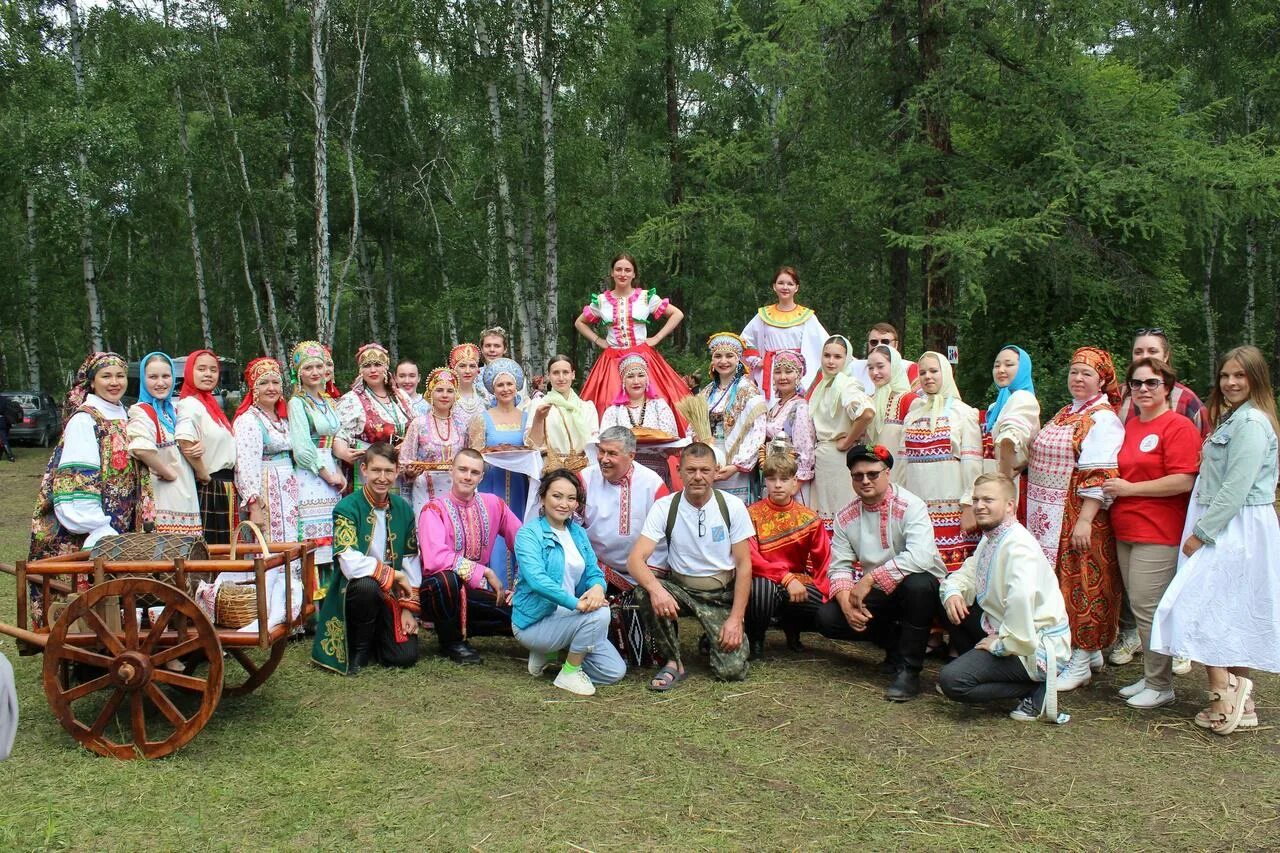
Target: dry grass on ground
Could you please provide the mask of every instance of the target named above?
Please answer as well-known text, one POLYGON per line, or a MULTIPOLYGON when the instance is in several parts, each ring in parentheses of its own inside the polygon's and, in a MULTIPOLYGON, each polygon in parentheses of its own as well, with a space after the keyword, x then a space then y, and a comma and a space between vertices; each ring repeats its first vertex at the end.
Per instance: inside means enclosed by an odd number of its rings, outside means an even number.
MULTIPOLYGON (((804 655, 788 654, 778 639, 744 684, 716 684, 701 671, 668 697, 648 693, 637 675, 589 700, 574 699, 528 677, 514 641, 480 641, 486 666, 465 670, 432 656, 407 672, 374 672, 346 681, 308 666, 306 648, 294 644, 276 676, 253 697, 224 700, 211 722, 189 746, 165 760, 117 762, 82 751, 56 723, 39 688, 40 658, 16 658, 11 640, 0 645, 16 666, 23 718, 14 755, 0 767, 0 849, 142 850, 337 849, 410 850, 863 849, 1263 849, 1280 847, 1280 710, 1276 677, 1259 678, 1261 730, 1222 739, 1194 728, 1189 718, 1201 704, 1201 673, 1178 681, 1179 702, 1151 714, 1131 711, 1113 693, 1140 673, 1137 665, 1108 671, 1091 687, 1063 698, 1073 722, 1062 728, 1013 722, 994 710, 960 708, 932 694, 934 664, 926 675, 926 696, 905 706, 885 703, 872 651, 818 642, 804 655)), ((19 465, 0 464, 0 560, 11 561, 25 552, 29 511, 44 461, 40 451, 21 448, 19 465)), ((13 581, 0 578, 0 619, 13 617, 13 581)))

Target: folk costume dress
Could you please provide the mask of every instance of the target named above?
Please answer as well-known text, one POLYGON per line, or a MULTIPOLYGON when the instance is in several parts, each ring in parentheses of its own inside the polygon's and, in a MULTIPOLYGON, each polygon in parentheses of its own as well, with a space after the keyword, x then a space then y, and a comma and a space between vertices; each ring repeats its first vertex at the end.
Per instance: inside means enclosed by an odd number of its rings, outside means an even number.
POLYGON ((529 411, 529 421, 543 408, 549 408, 544 424, 544 473, 560 468, 568 468, 573 471, 580 471, 590 464, 586 451, 587 445, 595 443, 599 433, 599 416, 595 406, 583 399, 570 388, 566 394, 552 388, 541 398, 531 404, 529 411))
POLYGON ((1031 446, 1028 473, 1027 527, 1035 536, 1058 577, 1071 622, 1073 647, 1085 651, 1099 651, 1111 645, 1117 633, 1122 591, 1115 541, 1102 487, 1104 480, 1118 476, 1118 456, 1125 432, 1114 410, 1114 400, 1119 399, 1109 355, 1099 350, 1085 348, 1074 356, 1073 363, 1083 361, 1098 370, 1104 381, 1104 391, 1089 400, 1073 402, 1058 412, 1040 431, 1031 446), (1081 553, 1071 547, 1070 538, 1086 497, 1104 503, 1093 519, 1089 552, 1081 553))
MULTIPOLYGON (((797 466, 797 477, 801 485, 798 499, 801 504, 808 505, 810 489, 814 475, 817 440, 808 402, 803 395, 802 389, 809 386, 801 384, 797 386, 796 392, 785 401, 780 401, 776 395, 772 398, 765 422, 765 439, 766 443, 785 437, 795 455, 797 466)), ((781 350, 774 355, 772 367, 784 363, 791 363, 801 375, 805 374, 807 361, 804 355, 795 350, 781 350)))
POLYGON ((776 617, 790 640, 803 631, 816 630, 815 620, 818 610, 829 594, 827 571, 830 560, 830 536, 817 513, 794 500, 780 507, 766 497, 747 507, 756 533, 750 540, 753 581, 751 597, 744 622, 747 636, 760 641, 776 617), (791 580, 798 580, 807 587, 808 597, 804 603, 793 605, 786 587, 791 580))
POLYGON ((334 556, 338 564, 317 615, 312 660, 320 666, 346 675, 352 663, 353 653, 362 647, 384 665, 408 666, 417 660, 417 635, 407 635, 401 630, 400 613, 403 608, 418 613, 418 600, 398 598, 393 593, 394 572, 404 570, 411 580, 419 580, 417 537, 411 506, 393 491, 384 505, 376 506, 364 489, 343 498, 334 509, 334 556))
POLYGON ((808 399, 810 415, 814 425, 816 441, 814 481, 811 487, 809 504, 823 519, 825 524, 830 528, 835 515, 855 498, 844 453, 836 445, 845 439, 853 427, 854 422, 872 407, 872 402, 859 382, 844 371, 832 375, 822 374, 815 382, 808 399))
MULTIPOLYGON (((613 403, 622 388, 617 362, 630 353, 642 355, 649 367, 651 383, 674 413, 678 401, 689 394, 686 384, 654 348, 646 342, 649 322, 664 317, 670 300, 659 297, 654 290, 633 290, 624 297, 611 290, 594 295, 588 305, 583 308, 582 317, 592 324, 605 323, 607 346, 596 359, 579 395, 596 406, 598 417, 613 403)), ((677 418, 683 430, 683 419, 677 418)))
MULTIPOLYGON (((516 469, 523 468, 540 472, 543 463, 537 450, 516 451, 522 457, 517 460, 487 458, 486 473, 478 488, 479 492, 496 496, 521 520, 537 487, 537 479, 516 469)), ((472 421, 468 428, 468 446, 482 452, 500 445, 523 447, 530 417, 528 413, 518 409, 519 425, 504 422, 500 425, 494 418, 500 411, 494 406, 472 421)), ((514 379, 518 388, 525 386, 523 370, 512 359, 500 358, 487 365, 482 372, 484 384, 490 395, 499 376, 508 375, 514 379)), ((514 541, 501 536, 495 545, 490 565, 508 588, 515 572, 514 561, 510 554, 514 541)))
POLYGON ((876 348, 883 353, 887 350, 890 361, 890 377, 884 385, 872 386, 871 394, 874 414, 865 434, 865 443, 871 446, 878 444, 887 447, 896 457, 901 454, 904 423, 916 396, 912 389, 905 361, 896 350, 885 345, 880 345, 876 348))
MULTIPOLYGON (((233 426, 237 449, 236 486, 241 518, 249 518, 249 508, 256 504, 266 513, 266 523, 262 531, 269 543, 298 542, 298 485, 294 473, 289 431, 284 402, 280 399, 270 415, 255 403, 254 385, 264 373, 274 373, 283 379, 282 371, 275 359, 259 358, 250 362, 245 371, 247 393, 237 411, 233 426)), ((300 565, 294 564, 287 568, 294 573, 290 589, 293 600, 286 605, 285 567, 268 570, 265 577, 268 602, 268 628, 293 618, 301 608, 303 588, 300 565)), ((254 581, 254 572, 223 572, 214 579, 215 585, 254 581)), ((239 630, 249 632, 257 631, 257 619, 239 630)))
POLYGON ((741 333, 741 337, 752 344, 746 358, 753 383, 763 390, 767 401, 773 402, 772 366, 778 353, 786 349, 800 352, 808 366, 804 371, 799 389, 808 389, 819 372, 823 346, 829 335, 811 308, 795 305, 791 311, 784 311, 775 304, 761 307, 741 333))
MULTIPOLYGON (((386 442, 398 447, 413 417, 412 407, 408 396, 388 379, 386 396, 382 399, 369 389, 358 375, 350 391, 342 396, 337 405, 340 427, 337 437, 354 450, 366 449, 376 442, 386 442)), ((362 346, 356 353, 357 367, 362 368, 371 364, 381 364, 389 368, 390 359, 386 349, 379 344, 373 343, 362 346)), ((363 484, 359 477, 359 466, 355 465, 348 478, 349 484, 358 489, 363 484)))
POLYGON ((310 541, 316 547, 315 560, 320 573, 317 596, 327 589, 333 550, 333 509, 341 498, 339 490, 319 476, 322 470, 337 474, 341 468, 332 451, 333 442, 341 426, 336 400, 323 389, 316 396, 304 390, 297 378, 298 370, 307 363, 324 357, 324 350, 317 341, 305 341, 295 346, 291 357, 294 391, 287 405, 290 442, 298 488, 298 541, 310 541))
MULTIPOLYGON (((680 432, 675 414, 666 400, 659 396, 651 381, 647 381, 645 393, 638 406, 631 402, 624 387, 601 417, 599 429, 601 433, 614 426, 621 426, 629 429, 644 428, 655 430, 673 436, 673 442, 679 440, 680 432)), ((666 447, 671 445, 642 445, 637 448, 636 460, 662 478, 664 483, 671 484, 671 474, 666 447)), ((643 371, 647 380, 649 367, 643 357, 637 354, 630 354, 618 361, 620 377, 625 381, 628 372, 643 371)))
POLYGON ((1185 657, 1212 666, 1242 666, 1280 673, 1280 529, 1273 503, 1277 485, 1277 437, 1269 417, 1247 401, 1234 408, 1204 443, 1200 474, 1193 490, 1182 539, 1195 535, 1206 543, 1190 557, 1180 554, 1177 574, 1166 590, 1153 620, 1151 648, 1161 653, 1185 657))
POLYGON ((194 382, 194 367, 199 358, 206 355, 217 358, 211 350, 197 350, 188 355, 184 369, 184 377, 176 409, 182 421, 177 438, 181 441, 197 441, 204 447, 200 462, 210 479, 206 482, 197 482, 196 488, 201 512, 204 537, 209 544, 229 544, 236 521, 238 502, 235 491, 234 472, 236 463, 235 442, 231 422, 211 392, 198 390, 194 382))
POLYGON ((489 405, 479 371, 481 359, 479 348, 475 344, 465 343, 453 347, 449 354, 448 365, 458 376, 459 386, 455 402, 455 410, 465 423, 469 423, 489 405), (462 385, 461 375, 458 371, 458 365, 467 362, 477 364, 477 374, 471 383, 471 387, 467 388, 462 385))
POLYGON ((941 354, 926 352, 937 360, 941 369, 939 393, 915 399, 904 423, 902 452, 894 469, 895 481, 926 502, 938 547, 948 572, 956 571, 974 551, 980 537, 980 532, 963 532, 961 525, 962 508, 971 504, 973 484, 982 471, 981 435, 976 411, 960 400, 949 362, 941 354))
MULTIPOLYGON (((408 464, 416 463, 417 477, 411 478, 402 473, 405 480, 411 484, 411 502, 416 516, 429 501, 448 492, 451 487, 451 468, 453 459, 457 452, 466 446, 468 421, 455 402, 448 416, 440 419, 430 406, 425 414, 417 415, 407 429, 400 453, 402 472, 408 464)), ((452 370, 439 368, 431 372, 428 381, 428 396, 440 382, 457 385, 457 377, 452 370)))
POLYGON ((146 367, 155 357, 162 357, 169 363, 172 375, 176 375, 172 359, 164 353, 148 353, 139 363, 144 377, 140 380, 139 402, 129 408, 126 431, 130 453, 151 451, 157 453, 164 462, 177 472, 177 477, 169 482, 153 475, 151 479, 156 510, 155 532, 183 535, 202 536, 202 526, 194 472, 177 446, 176 439, 179 428, 179 417, 171 398, 157 399, 146 389, 145 378, 146 367))
POLYGON ((1040 430, 1040 406, 1034 392, 1031 357, 1019 347, 1010 345, 1002 348, 1017 351, 1019 358, 1018 371, 1008 386, 999 389, 996 399, 982 415, 984 473, 997 471, 996 447, 1003 441, 1010 441, 1014 448, 1014 466, 1019 472, 1015 479, 1019 494, 1018 519, 1026 523, 1027 466, 1030 448, 1040 430))
MULTIPOLYGON (((723 388, 715 375, 698 393, 707 401, 712 435, 709 442, 715 451, 717 465, 734 465, 739 472, 716 484, 717 489, 734 495, 746 504, 752 502, 758 490, 755 473, 765 439, 767 407, 763 394, 745 374, 745 367, 740 360, 736 376, 723 388)), ((741 338, 731 333, 719 333, 709 338, 708 349, 712 352, 726 346, 736 350, 740 359, 746 348, 741 338)), ((697 439, 690 427, 690 437, 697 439)))
MULTIPOLYGON (((92 548, 100 539, 120 533, 139 532, 153 520, 155 512, 149 470, 127 453, 127 412, 117 403, 110 403, 90 392, 95 373, 108 366, 126 367, 123 358, 113 353, 98 352, 90 356, 82 365, 62 410, 67 423, 45 471, 33 512, 28 560, 37 560, 92 548)), ((39 587, 32 583, 29 588, 35 625, 43 622, 39 587)), ((87 577, 80 583, 88 587, 87 577)))

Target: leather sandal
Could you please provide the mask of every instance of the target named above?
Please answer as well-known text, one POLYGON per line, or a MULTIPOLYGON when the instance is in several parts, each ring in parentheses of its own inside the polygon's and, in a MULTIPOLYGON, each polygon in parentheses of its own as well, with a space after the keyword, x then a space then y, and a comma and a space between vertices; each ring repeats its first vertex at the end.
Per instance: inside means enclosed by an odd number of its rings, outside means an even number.
POLYGON ((1215 691, 1213 701, 1230 701, 1230 713, 1217 715, 1225 718, 1221 720, 1211 720, 1211 730, 1214 734, 1225 736, 1234 732, 1239 725, 1240 721, 1243 716, 1245 704, 1252 692, 1253 684, 1252 680, 1244 677, 1237 677, 1237 688, 1225 696, 1215 691), (1218 725, 1212 726, 1215 721, 1218 725))

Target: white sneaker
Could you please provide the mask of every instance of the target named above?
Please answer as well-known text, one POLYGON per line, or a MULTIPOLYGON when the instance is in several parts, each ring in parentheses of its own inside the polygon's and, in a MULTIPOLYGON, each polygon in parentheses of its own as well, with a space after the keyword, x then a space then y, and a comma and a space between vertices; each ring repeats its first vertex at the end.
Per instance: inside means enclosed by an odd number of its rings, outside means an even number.
POLYGON ((1057 683, 1057 692, 1067 692, 1090 683, 1093 674, 1090 666, 1091 652, 1079 650, 1074 650, 1066 673, 1060 677, 1057 683))
POLYGON ((571 673, 562 668, 553 683, 556 687, 581 696, 590 696, 596 694, 596 687, 581 668, 571 673))
POLYGON ((1145 691, 1146 685, 1145 677, 1135 682, 1120 689, 1118 693, 1121 698, 1129 699, 1145 691))
POLYGON ((1087 654, 1089 654, 1089 666, 1092 672, 1097 672, 1102 671, 1106 665, 1105 660, 1101 651, 1095 651, 1087 654))
POLYGON ((1185 676, 1191 673, 1191 663, 1190 659, 1181 657, 1174 657, 1172 663, 1172 672, 1177 676, 1185 676))
POLYGON ((540 676, 547 665, 548 659, 548 655, 544 653, 535 651, 530 651, 528 657, 528 670, 531 675, 536 676, 540 676))
POLYGON ((1162 691, 1148 688, 1127 699, 1127 705, 1135 708, 1147 710, 1158 708, 1171 703, 1176 699, 1173 689, 1162 691))
POLYGON ((1109 661, 1114 665, 1124 665, 1130 663, 1136 655, 1142 654, 1143 650, 1142 643, 1137 631, 1122 631, 1110 654, 1109 661))

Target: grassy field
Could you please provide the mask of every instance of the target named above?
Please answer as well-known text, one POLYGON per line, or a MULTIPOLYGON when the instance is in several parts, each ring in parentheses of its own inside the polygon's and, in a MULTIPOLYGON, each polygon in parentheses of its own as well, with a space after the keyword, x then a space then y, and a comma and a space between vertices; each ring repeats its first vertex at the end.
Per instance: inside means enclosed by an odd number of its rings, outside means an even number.
MULTIPOLYGON (((1189 720, 1202 703, 1202 671, 1178 682, 1179 702, 1149 714, 1128 710, 1113 691, 1141 674, 1137 664, 1105 671, 1092 686, 1062 698, 1073 719, 1066 727, 1015 723, 996 710, 961 708, 932 693, 936 663, 926 670, 926 696, 904 706, 883 702, 874 650, 813 641, 807 654, 789 654, 778 636, 745 683, 715 684, 700 665, 693 678, 667 697, 648 693, 638 674, 590 699, 576 699, 528 676, 514 640, 478 640, 486 665, 467 670, 432 656, 405 672, 371 671, 348 680, 312 668, 304 644, 295 644, 273 679, 251 697, 225 700, 193 743, 164 760, 122 762, 97 757, 78 747, 53 719, 40 688, 40 657, 17 658, 12 640, 0 645, 16 666, 23 717, 13 757, 0 766, 0 850, 226 850, 253 849, 489 850, 802 849, 1263 849, 1280 847, 1280 713, 1275 676, 1260 677, 1258 705, 1264 727, 1224 739, 1198 730, 1189 720)), ((22 449, 16 466, 0 462, 0 560, 11 561, 25 553, 30 507, 45 462, 38 450, 22 449)), ((0 619, 13 619, 13 579, 0 575, 0 619)))

